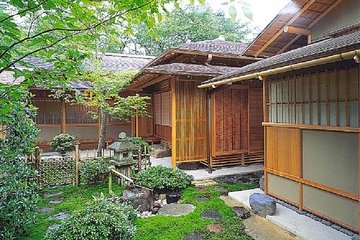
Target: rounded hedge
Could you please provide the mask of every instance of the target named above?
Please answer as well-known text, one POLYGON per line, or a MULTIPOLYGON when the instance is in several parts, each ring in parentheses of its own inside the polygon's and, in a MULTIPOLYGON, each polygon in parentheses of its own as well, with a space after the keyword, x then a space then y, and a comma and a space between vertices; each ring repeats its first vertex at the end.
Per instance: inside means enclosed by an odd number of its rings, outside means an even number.
POLYGON ((191 185, 192 177, 188 175, 183 171, 177 168, 174 172, 172 168, 161 166, 154 166, 156 167, 151 167, 137 174, 135 177, 136 184, 146 187, 150 188, 158 192, 170 191, 174 191, 183 189, 191 185))
POLYGON ((88 184, 93 184, 99 182, 104 182, 106 179, 109 173, 109 167, 110 165, 108 160, 106 159, 93 159, 95 160, 90 160, 86 161, 81 165, 81 169, 80 170, 82 180, 83 180, 88 184))
POLYGON ((126 240, 131 240, 135 239, 136 228, 134 224, 136 216, 136 211, 131 206, 124 204, 118 204, 111 201, 111 199, 107 199, 103 197, 99 197, 87 205, 84 210, 76 212, 62 222, 59 228, 48 232, 45 239, 52 240, 93 240, 98 239, 119 240, 117 239, 126 240))
POLYGON ((51 141, 50 145, 52 150, 53 150, 62 154, 64 154, 69 151, 71 151, 73 150, 75 146, 77 141, 75 136, 68 134, 63 133, 63 134, 56 135, 51 141))

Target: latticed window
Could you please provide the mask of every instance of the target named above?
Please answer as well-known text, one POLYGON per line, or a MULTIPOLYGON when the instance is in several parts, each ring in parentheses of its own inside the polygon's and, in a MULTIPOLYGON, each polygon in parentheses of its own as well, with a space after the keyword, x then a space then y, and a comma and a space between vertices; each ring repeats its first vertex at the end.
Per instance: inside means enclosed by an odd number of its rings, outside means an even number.
POLYGON ((359 95, 358 68, 345 68, 309 74, 289 76, 271 80, 268 86, 269 100, 268 104, 269 118, 269 122, 276 123, 299 124, 348 127, 358 127, 358 111, 359 95))
POLYGON ((155 103, 154 108, 155 106, 155 124, 167 126, 171 126, 171 96, 170 92, 162 92, 164 93, 159 93, 155 94, 154 99, 155 103))

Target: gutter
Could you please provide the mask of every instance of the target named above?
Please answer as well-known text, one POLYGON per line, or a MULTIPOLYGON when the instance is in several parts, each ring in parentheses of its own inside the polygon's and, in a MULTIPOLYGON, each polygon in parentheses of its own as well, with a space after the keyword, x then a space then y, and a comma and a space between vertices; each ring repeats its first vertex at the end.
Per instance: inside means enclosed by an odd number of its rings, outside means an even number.
POLYGON ((211 87, 215 88, 220 85, 226 84, 230 84, 234 82, 248 80, 256 78, 262 80, 266 77, 272 75, 292 71, 324 64, 331 63, 339 61, 346 60, 354 58, 354 60, 358 63, 360 54, 360 49, 355 50, 334 55, 308 61, 294 64, 286 66, 258 72, 244 75, 243 76, 235 77, 218 81, 217 82, 213 82, 202 84, 197 87, 204 88, 211 87))

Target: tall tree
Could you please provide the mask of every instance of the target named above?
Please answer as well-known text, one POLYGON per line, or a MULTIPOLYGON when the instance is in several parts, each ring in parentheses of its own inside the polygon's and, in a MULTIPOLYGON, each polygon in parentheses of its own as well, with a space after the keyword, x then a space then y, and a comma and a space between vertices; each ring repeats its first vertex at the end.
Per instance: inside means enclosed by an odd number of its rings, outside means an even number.
POLYGON ((145 50, 146 54, 151 55, 157 55, 171 47, 180 45, 188 41, 193 41, 193 42, 218 38, 219 36, 223 36, 227 41, 240 42, 248 42, 250 37, 250 28, 246 22, 241 22, 232 18, 226 17, 224 13, 220 11, 213 13, 210 7, 203 6, 196 5, 198 6, 189 6, 184 9, 176 9, 169 14, 164 20, 151 29, 150 29, 144 24, 138 25, 133 39, 128 41, 128 44, 136 44, 136 48, 133 48, 133 52, 141 52, 145 50))
POLYGON ((91 81, 94 88, 85 98, 82 94, 78 94, 77 101, 80 103, 91 107, 95 107, 99 109, 99 113, 92 113, 95 117, 100 118, 100 131, 97 152, 98 156, 101 156, 101 151, 104 147, 106 138, 106 124, 109 118, 114 118, 123 121, 128 121, 135 115, 143 116, 147 114, 147 107, 149 98, 140 96, 138 94, 131 96, 123 97, 119 95, 119 92, 127 85, 137 72, 133 70, 128 70, 115 73, 102 70, 96 70, 86 74, 85 78, 91 81))

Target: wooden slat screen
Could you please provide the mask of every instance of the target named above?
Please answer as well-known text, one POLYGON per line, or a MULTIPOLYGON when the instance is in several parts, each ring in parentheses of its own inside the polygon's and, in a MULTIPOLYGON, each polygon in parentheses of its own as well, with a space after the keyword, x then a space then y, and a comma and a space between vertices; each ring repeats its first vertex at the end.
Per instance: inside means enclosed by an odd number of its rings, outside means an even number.
POLYGON ((170 92, 165 92, 161 93, 157 93, 154 95, 155 109, 155 123, 159 125, 167 126, 171 126, 171 98, 170 100, 171 95, 170 92))
POLYGON ((206 90, 197 88, 197 82, 176 81, 176 88, 175 92, 176 96, 176 162, 186 161, 207 160, 206 121, 206 90))
POLYGON ((263 108, 262 104, 263 100, 263 95, 262 88, 250 88, 249 91, 249 151, 263 151, 264 147, 264 130, 262 126, 263 118, 263 108))
POLYGON ((89 112, 97 112, 97 108, 95 107, 89 107, 84 105, 78 104, 67 104, 66 107, 66 123, 69 124, 81 124, 92 123, 96 123, 99 121, 96 119, 92 118, 89 112))
POLYGON ((39 99, 33 98, 32 100, 32 104, 39 109, 37 109, 37 114, 35 117, 35 123, 38 124, 45 124, 54 125, 61 124, 61 111, 62 113, 61 106, 61 101, 57 99, 52 98, 44 99, 39 99))
POLYGON ((215 134, 215 148, 213 153, 214 155, 223 154, 235 154, 248 149, 248 89, 234 89, 228 88, 228 89, 216 91, 214 98, 215 102, 215 134))

